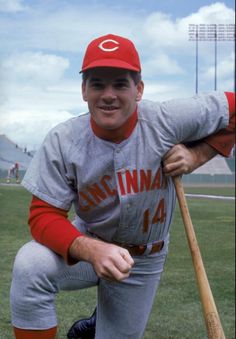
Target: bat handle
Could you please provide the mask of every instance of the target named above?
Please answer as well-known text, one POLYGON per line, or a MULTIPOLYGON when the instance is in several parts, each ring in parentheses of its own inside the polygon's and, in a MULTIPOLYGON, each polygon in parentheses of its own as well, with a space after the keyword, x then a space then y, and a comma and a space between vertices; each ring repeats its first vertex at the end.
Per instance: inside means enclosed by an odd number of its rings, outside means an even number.
POLYGON ((204 266, 201 255, 194 229, 186 200, 182 182, 181 177, 177 176, 173 177, 173 181, 175 188, 185 229, 191 254, 196 277, 198 287, 206 325, 208 336, 209 339, 225 339, 225 336, 217 310, 204 266))

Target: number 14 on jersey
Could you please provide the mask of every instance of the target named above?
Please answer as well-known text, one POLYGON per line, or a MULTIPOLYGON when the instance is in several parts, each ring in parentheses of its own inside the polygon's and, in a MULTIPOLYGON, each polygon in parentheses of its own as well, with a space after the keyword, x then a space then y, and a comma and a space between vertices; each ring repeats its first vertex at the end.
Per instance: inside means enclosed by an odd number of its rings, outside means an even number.
POLYGON ((162 198, 158 203, 156 208, 154 212, 149 209, 147 209, 144 211, 143 218, 143 233, 147 233, 149 229, 149 225, 160 223, 164 223, 166 218, 165 202, 166 201, 162 198))

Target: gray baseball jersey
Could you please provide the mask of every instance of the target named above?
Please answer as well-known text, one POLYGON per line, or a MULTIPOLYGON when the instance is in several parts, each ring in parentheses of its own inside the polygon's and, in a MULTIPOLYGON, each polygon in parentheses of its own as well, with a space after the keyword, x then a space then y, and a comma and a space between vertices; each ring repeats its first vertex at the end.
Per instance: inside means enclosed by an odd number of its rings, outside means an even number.
POLYGON ((223 93, 214 92, 200 95, 185 99, 173 100, 160 103, 145 101, 140 102, 138 108, 138 122, 130 137, 118 144, 100 139, 93 132, 90 125, 90 113, 78 116, 56 126, 47 136, 41 147, 33 159, 22 183, 25 188, 41 199, 59 208, 69 210, 73 203, 77 217, 74 224, 83 232, 92 234, 108 241, 115 241, 128 244, 143 244, 166 238, 168 233, 175 204, 175 194, 172 180, 168 179, 163 175, 161 163, 163 157, 170 148, 176 144, 200 139, 227 126, 229 120, 227 99, 223 93))

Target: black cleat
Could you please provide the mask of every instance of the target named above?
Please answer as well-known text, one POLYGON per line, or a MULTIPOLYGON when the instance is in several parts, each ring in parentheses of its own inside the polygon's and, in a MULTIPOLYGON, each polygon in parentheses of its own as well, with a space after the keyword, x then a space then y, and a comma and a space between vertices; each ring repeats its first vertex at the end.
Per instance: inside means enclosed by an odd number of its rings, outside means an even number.
POLYGON ((72 339, 93 339, 95 338, 96 318, 96 307, 91 317, 89 318, 87 318, 81 319, 77 321, 72 325, 67 334, 67 338, 72 339))

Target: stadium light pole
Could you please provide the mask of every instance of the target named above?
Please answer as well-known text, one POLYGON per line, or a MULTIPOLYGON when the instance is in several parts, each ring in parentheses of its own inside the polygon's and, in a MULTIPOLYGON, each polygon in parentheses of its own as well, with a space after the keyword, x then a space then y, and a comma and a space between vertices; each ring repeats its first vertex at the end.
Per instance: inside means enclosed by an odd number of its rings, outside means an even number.
POLYGON ((215 42, 215 74, 214 89, 216 92, 217 88, 217 26, 215 23, 215 30, 214 34, 215 42))
POLYGON ((196 82, 195 89, 195 93, 198 94, 198 25, 196 25, 196 82))
MULTIPOLYGON (((199 70, 199 41, 214 41, 214 90, 216 91, 218 86, 217 79, 218 74, 217 70, 218 56, 218 41, 233 41, 235 44, 235 24, 189 24, 188 33, 189 31, 189 41, 196 41, 196 54, 195 58, 196 66, 195 64, 196 75, 195 92, 198 93, 199 83, 199 78, 198 74, 199 70)), ((235 75, 235 53, 234 56, 234 69, 233 71, 235 75)), ((235 90, 235 76, 234 77, 234 92, 235 90)))

